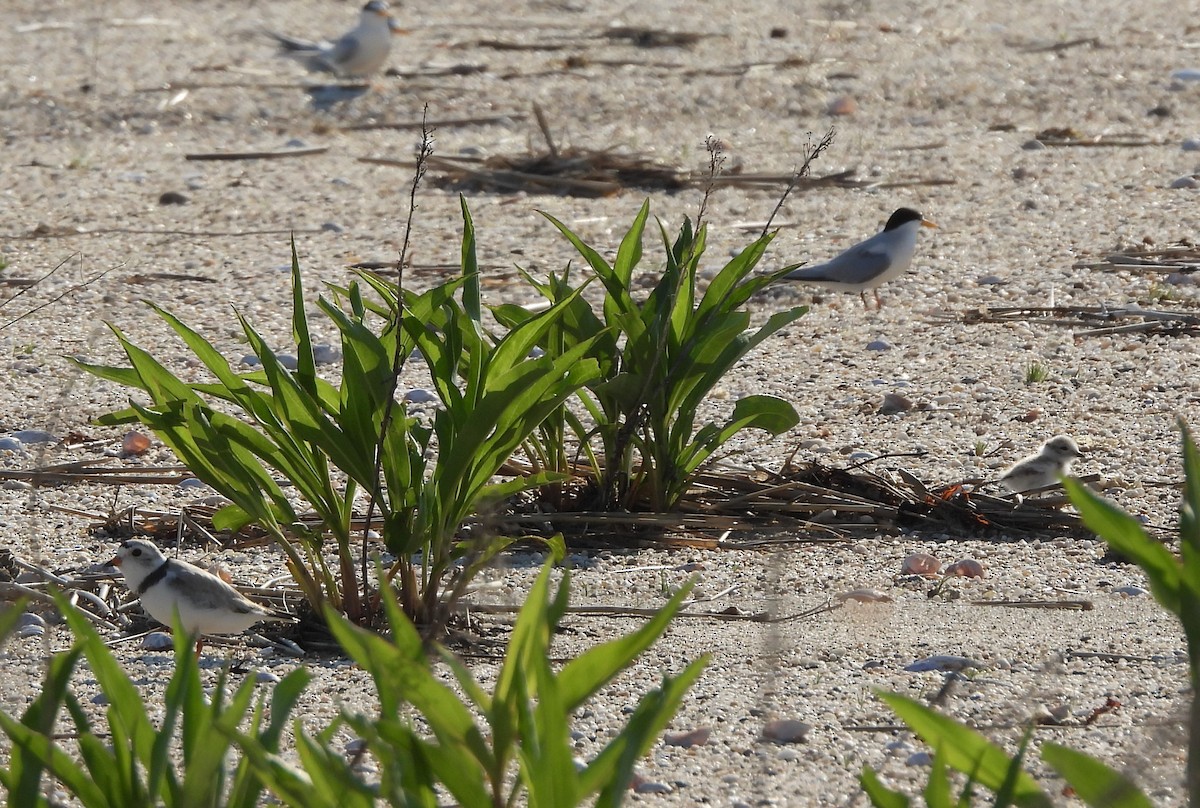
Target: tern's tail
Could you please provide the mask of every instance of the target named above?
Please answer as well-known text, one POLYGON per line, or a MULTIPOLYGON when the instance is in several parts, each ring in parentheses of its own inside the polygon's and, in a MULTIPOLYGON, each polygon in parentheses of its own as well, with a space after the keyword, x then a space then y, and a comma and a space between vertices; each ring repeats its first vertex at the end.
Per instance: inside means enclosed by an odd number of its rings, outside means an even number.
POLYGON ((314 42, 293 37, 273 31, 268 30, 264 32, 276 41, 284 51, 300 53, 313 53, 318 52, 322 49, 319 43, 314 42))

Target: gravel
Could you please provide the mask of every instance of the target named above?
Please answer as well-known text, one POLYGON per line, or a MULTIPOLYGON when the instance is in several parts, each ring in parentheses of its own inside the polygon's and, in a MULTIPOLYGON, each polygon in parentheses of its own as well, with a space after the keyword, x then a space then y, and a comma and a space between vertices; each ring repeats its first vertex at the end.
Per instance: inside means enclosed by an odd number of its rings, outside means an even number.
MULTIPOLYGON (((437 126, 438 155, 516 154, 542 145, 530 108, 539 103, 559 145, 624 150, 701 172, 708 133, 724 142, 727 170, 787 174, 810 139, 835 125, 835 145, 812 166, 816 175, 850 169, 876 186, 796 192, 784 205, 764 268, 823 260, 878 229, 896 207, 915 207, 941 226, 922 234, 910 273, 882 289, 884 309, 865 311, 857 297, 780 287, 751 302, 757 320, 803 302, 812 310, 745 360, 700 415, 715 418, 746 393, 780 394, 796 404, 801 424, 779 440, 746 435, 725 462, 776 466, 788 456, 842 465, 862 457, 883 475, 902 468, 931 483, 990 476, 1062 432, 1089 449, 1074 471, 1102 475, 1108 495, 1149 525, 1173 528, 1180 471, 1177 417, 1194 418, 1200 390, 1195 339, 1133 333, 1088 337, 1049 323, 966 324, 965 315, 988 306, 1140 306, 1194 311, 1200 289, 1149 273, 1088 268, 1119 248, 1194 240, 1200 220, 1190 143, 1199 129, 1200 83, 1161 21, 1178 17, 1178 3, 934 3, 728 4, 698 15, 694 4, 490 3, 485 14, 464 0, 397 10, 404 34, 370 93, 321 113, 310 110, 298 66, 275 58, 262 26, 314 37, 342 29, 352 8, 309 0, 165 5, 115 0, 103 8, 72 0, 48 6, 23 0, 0 9, 2 279, 43 279, 4 308, 0 340, 0 470, 25 469, 91 455, 58 439, 77 433, 119 450, 122 431, 92 426, 95 416, 127 405, 126 391, 77 372, 65 356, 117 364, 122 358, 107 321, 189 380, 201 374, 168 327, 139 301, 147 298, 181 315, 234 363, 248 353, 232 310, 245 314, 277 353, 293 352, 287 267, 294 235, 311 301, 326 282, 344 285, 352 262, 394 262, 402 242, 411 171, 358 158, 409 160, 418 137, 411 129, 339 127, 420 120, 499 116, 495 124, 437 126), (643 48, 601 36, 613 24, 705 33, 691 47, 643 48), (1036 137, 1047 128, 1149 139, 1142 147, 1058 147, 1036 137), (256 161, 186 161, 187 153, 279 149, 328 146, 320 155, 256 161), (485 70, 445 76, 451 64, 485 65, 485 70), (1026 382, 1033 362, 1048 370, 1045 381, 1026 382)), ((712 659, 667 734, 705 731, 703 744, 657 744, 643 765, 632 805, 850 805, 864 765, 912 795, 928 777, 928 752, 872 694, 876 688, 928 699, 952 681, 940 708, 1014 750, 1025 722, 1039 718, 1035 739, 1073 745, 1132 775, 1160 805, 1180 804, 1188 681, 1184 639, 1176 622, 1154 604, 1137 569, 1109 559, 1101 542, 1054 535, 984 541, 883 528, 861 541, 774 551, 643 550, 575 555, 574 603, 655 607, 693 574, 716 600, 704 608, 796 615, 833 601, 840 607, 780 623, 678 619, 660 644, 614 681, 575 722, 577 755, 586 759, 613 736, 640 694, 702 652, 712 659), (898 573, 912 553, 981 562, 987 576, 937 583, 898 573), (979 600, 1080 600, 1089 610, 978 606, 979 600), (909 669, 925 659, 969 660, 964 671, 909 669), (806 728, 785 744, 763 740, 765 727, 806 728), (842 597, 859 589, 887 598, 842 597)), ((464 191, 475 218, 487 303, 533 301, 514 270, 559 271, 577 257, 536 211, 547 210, 610 256, 646 192, 593 199, 464 191)), ((177 486, 35 488, 0 486, 0 527, 16 556, 58 571, 82 571, 112 555, 76 511, 104 514, 133 504, 178 509, 206 492, 177 486)), ((315 677, 298 713, 316 731, 342 709, 372 712, 371 682, 349 663, 244 650, 261 688, 303 663, 315 677)), ((432 172, 420 190, 406 282, 421 289, 443 278, 460 251, 459 189, 437 187, 432 172)), ((780 191, 720 188, 708 199, 709 259, 719 262, 762 230, 780 191)), ((47 655, 70 641, 54 620, 8 642, 0 659, 4 710, 18 714, 35 695, 47 655)), ((125 643, 114 650, 149 702, 162 696, 171 653, 125 643)), ((624 619, 571 616, 555 652, 566 657, 634 626, 624 619)), ((539 560, 518 552, 487 572, 498 601, 519 605, 539 560)), ((248 552, 230 567, 236 580, 262 582, 283 573, 277 552, 248 552)), ((668 231, 699 208, 698 192, 649 193, 668 231)), ((416 401, 430 383, 410 362, 401 386, 416 401)), ((131 466, 175 463, 157 442, 131 466)), ((336 328, 313 314, 314 340, 336 345, 336 328)), ((203 661, 206 684, 215 683, 222 658, 215 649, 203 661)), ((1031 754, 1029 763, 1056 796, 1063 787, 1031 754)), ((98 696, 94 680, 76 677, 83 704, 98 696)), ((646 272, 652 272, 661 245, 648 239, 646 272)))

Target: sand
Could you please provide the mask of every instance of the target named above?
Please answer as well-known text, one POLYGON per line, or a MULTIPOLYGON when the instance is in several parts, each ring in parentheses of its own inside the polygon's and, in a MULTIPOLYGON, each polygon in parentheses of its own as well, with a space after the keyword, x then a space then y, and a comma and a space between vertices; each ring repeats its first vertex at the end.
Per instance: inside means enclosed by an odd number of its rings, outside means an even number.
MULTIPOLYGON (((834 146, 812 166, 815 175, 847 170, 876 186, 799 192, 785 204, 765 267, 825 259, 878 229, 897 206, 916 207, 941 226, 922 235, 911 272, 883 289, 884 309, 865 312, 857 297, 779 288, 752 303, 757 317, 811 300, 812 310, 750 357, 704 412, 718 414, 745 393, 777 393, 794 402, 802 423, 781 439, 747 435, 727 462, 778 464, 800 443, 799 459, 841 464, 890 452, 925 454, 877 463, 941 482, 992 475, 1054 434, 1070 433, 1090 451, 1076 471, 1102 476, 1108 496, 1149 523, 1171 530, 1180 471, 1177 417, 1196 419, 1195 339, 1138 332, 1094 337, 1049 323, 966 324, 967 314, 988 306, 1132 306, 1193 312, 1199 298, 1190 276, 1092 268, 1116 249, 1194 239, 1200 218, 1195 188, 1170 186, 1200 168, 1183 142, 1200 135, 1200 82, 1171 80, 1173 71, 1197 66, 1195 34, 1178 3, 932 3, 722 4, 446 3, 397 11, 404 33, 368 95, 324 113, 310 109, 301 66, 276 57, 264 26, 310 37, 342 30, 356 15, 353 3, 106 3, 101 17, 90 3, 8 2, 0 12, 2 278, 47 278, 0 310, 0 362, 9 370, 0 393, 0 430, 39 430, 119 441, 120 432, 89 423, 127 400, 124 390, 79 374, 63 357, 119 362, 109 322, 186 374, 188 355, 140 301, 147 298, 180 314, 233 359, 248 354, 230 308, 243 312, 280 351, 289 345, 288 237, 294 232, 311 298, 323 282, 345 283, 351 262, 395 260, 403 235, 411 170, 360 159, 410 160, 419 136, 411 129, 342 129, 385 122, 489 118, 484 124, 436 126, 437 155, 480 158, 543 147, 531 108, 540 105, 559 145, 643 155, 686 169, 703 170, 708 134, 723 142, 727 171, 790 173, 810 140, 835 126, 834 146), (704 34, 691 46, 643 48, 604 36, 616 24, 704 34), (326 152, 283 160, 192 162, 187 154, 327 147, 326 152), (1142 146, 1034 147, 1035 134, 1056 127, 1142 146), (901 393, 919 406, 904 414, 876 413, 883 393, 901 393), (1027 382, 1030 365, 1045 368, 1047 379, 1027 382), (159 204, 166 192, 184 195, 186 204, 159 204)), ((571 557, 577 602, 652 607, 696 571, 713 607, 795 614, 855 587, 875 587, 893 598, 772 625, 682 619, 575 724, 579 756, 595 753, 639 694, 703 651, 713 660, 670 730, 712 729, 705 746, 658 745, 640 769, 649 786, 629 801, 658 805, 865 805, 856 780, 864 765, 914 795, 928 777, 920 742, 904 731, 862 729, 895 723, 872 689, 931 697, 946 674, 905 670, 930 655, 961 655, 978 663, 941 706, 1011 748, 1029 716, 1055 711, 1063 722, 1034 736, 1081 747, 1131 775, 1162 805, 1180 804, 1187 683, 1185 644, 1177 623, 1153 604, 1137 569, 1105 560, 1102 542, 1058 535, 985 541, 884 529, 851 543, 767 551, 583 552, 571 557), (902 557, 917 551, 982 561, 987 578, 954 582, 935 598, 930 583, 897 578, 902 557), (1092 611, 1024 610, 971 605, 975 599, 1082 599, 1092 611), (803 743, 761 741, 765 721, 797 718, 813 727, 803 743), (1082 725, 1110 697, 1122 706, 1082 725)), ((489 303, 531 301, 513 270, 557 271, 575 256, 537 211, 550 212, 610 254, 645 196, 670 230, 698 210, 700 193, 629 191, 600 199, 469 190, 489 303)), ((112 544, 57 506, 102 513, 136 504, 175 509, 199 495, 167 486, 7 488, 0 490, 0 525, 17 556, 74 574, 112 555, 112 544)), ((456 261, 461 230, 458 195, 429 176, 419 192, 408 282, 428 286, 456 261)), ((754 237, 772 211, 780 189, 719 189, 708 202, 711 261, 718 262, 754 237)), ((371 711, 370 681, 344 663, 320 659, 304 707, 306 726, 319 729, 342 707, 371 711)), ((13 638, 0 661, 6 710, 17 713, 37 690, 41 664, 69 640, 60 626, 41 637, 13 638)), ((150 699, 160 692, 170 656, 124 645, 119 656, 150 699)), ((572 617, 559 649, 565 656, 634 625, 629 620, 572 617)), ((490 574, 506 601, 519 604, 538 559, 520 553, 490 574)), ((80 450, 40 443, 27 453, 0 451, 5 470, 76 459, 80 450)), ((263 581, 281 572, 276 555, 224 553, 237 579, 263 581)), ((252 663, 282 674, 300 662, 261 654, 252 663)), ((159 446, 137 463, 167 465, 173 458, 159 446)), ((77 691, 86 702, 96 685, 82 675, 77 691)), ((1035 763, 1052 795, 1063 785, 1035 763)), ((317 338, 333 341, 334 328, 316 323, 317 338)), ((215 680, 220 657, 209 658, 204 673, 215 680)))

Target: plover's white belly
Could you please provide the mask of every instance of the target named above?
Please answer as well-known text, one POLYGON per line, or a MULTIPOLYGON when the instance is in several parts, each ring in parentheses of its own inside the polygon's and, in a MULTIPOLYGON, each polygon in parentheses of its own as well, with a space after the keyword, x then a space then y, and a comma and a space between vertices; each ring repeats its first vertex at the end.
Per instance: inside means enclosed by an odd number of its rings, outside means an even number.
POLYGON ((185 594, 176 594, 163 581, 153 586, 141 597, 141 604, 147 613, 168 627, 174 627, 174 611, 178 610, 182 627, 188 632, 194 634, 239 634, 265 618, 263 613, 246 609, 237 603, 227 608, 217 608, 199 604, 185 594))

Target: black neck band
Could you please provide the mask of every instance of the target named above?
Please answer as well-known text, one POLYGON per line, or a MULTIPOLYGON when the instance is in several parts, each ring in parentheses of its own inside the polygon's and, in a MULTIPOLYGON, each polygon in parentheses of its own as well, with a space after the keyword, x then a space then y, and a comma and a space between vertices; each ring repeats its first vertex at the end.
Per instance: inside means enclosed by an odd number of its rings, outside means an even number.
POLYGON ((145 594, 149 588, 160 581, 166 576, 171 559, 167 559, 148 575, 143 580, 136 590, 139 597, 145 594))

